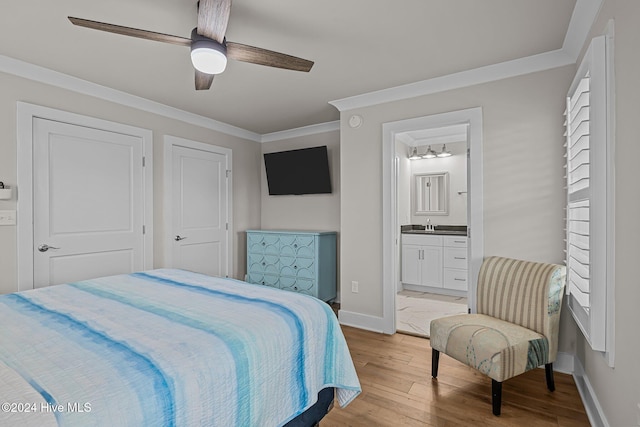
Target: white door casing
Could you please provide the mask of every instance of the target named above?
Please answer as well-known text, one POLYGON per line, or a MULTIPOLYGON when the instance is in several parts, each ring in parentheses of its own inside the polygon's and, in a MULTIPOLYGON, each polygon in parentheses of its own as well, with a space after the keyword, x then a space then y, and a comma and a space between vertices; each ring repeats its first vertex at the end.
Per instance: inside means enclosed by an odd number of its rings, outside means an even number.
POLYGON ((224 148, 171 136, 165 136, 164 166, 165 170, 165 266, 184 269, 213 276, 224 277, 231 275, 233 261, 231 238, 231 150, 224 148))
POLYGON ((396 193, 397 189, 397 176, 394 170, 395 146, 395 135, 402 132, 461 124, 468 124, 467 145, 470 151, 467 161, 468 174, 467 215, 470 234, 468 253, 469 266, 468 271, 468 304, 472 312, 475 312, 476 293, 477 280, 484 253, 483 209, 482 112, 481 106, 468 109, 403 120, 394 122, 383 123, 382 170, 383 240, 383 290, 383 314, 379 321, 371 322, 370 329, 389 334, 395 333, 395 296, 397 292, 398 271, 397 254, 400 230, 397 221, 396 193))
POLYGON ((18 230, 18 290, 22 290, 102 276, 153 268, 152 179, 151 131, 131 126, 24 103, 18 103, 18 230), (41 251, 43 245, 49 245, 51 249, 41 251))

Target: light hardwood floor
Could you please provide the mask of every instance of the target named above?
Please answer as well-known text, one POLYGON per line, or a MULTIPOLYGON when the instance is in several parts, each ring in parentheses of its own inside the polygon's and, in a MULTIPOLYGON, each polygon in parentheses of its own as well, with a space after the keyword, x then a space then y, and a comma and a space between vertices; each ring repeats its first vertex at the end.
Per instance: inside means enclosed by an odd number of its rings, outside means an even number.
POLYGON ((590 426, 573 378, 569 374, 554 373, 556 392, 547 391, 544 369, 536 369, 503 382, 502 414, 499 418, 492 415, 491 400, 491 379, 441 353, 438 380, 431 379, 431 349, 428 339, 408 335, 398 334, 391 336, 343 326, 343 331, 350 349, 363 391, 350 405, 343 409, 336 404, 329 414, 321 421, 320 427, 345 426, 428 426, 446 427, 457 426, 556 426, 565 427, 590 426))

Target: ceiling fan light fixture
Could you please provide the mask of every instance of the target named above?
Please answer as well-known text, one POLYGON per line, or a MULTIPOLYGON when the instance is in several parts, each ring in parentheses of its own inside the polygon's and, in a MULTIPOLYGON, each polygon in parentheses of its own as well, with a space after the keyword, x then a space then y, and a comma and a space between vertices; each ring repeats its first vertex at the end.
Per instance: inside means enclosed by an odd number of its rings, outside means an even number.
POLYGON ((194 42, 191 49, 191 58, 193 66, 198 70, 206 74, 221 74, 225 69, 227 64, 226 49, 221 45, 214 42, 213 43, 219 46, 199 46, 207 42, 194 42))
POLYGON ((227 63, 227 58, 226 54, 227 50, 225 46, 213 40, 204 38, 193 40, 191 47, 191 58, 194 68, 206 74, 220 74, 225 70, 227 63))

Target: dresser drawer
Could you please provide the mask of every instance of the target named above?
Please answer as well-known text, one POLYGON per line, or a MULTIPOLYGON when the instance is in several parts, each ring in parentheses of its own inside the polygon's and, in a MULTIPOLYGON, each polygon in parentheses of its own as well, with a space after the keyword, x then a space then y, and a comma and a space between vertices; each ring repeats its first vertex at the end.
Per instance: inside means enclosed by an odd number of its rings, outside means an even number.
POLYGON ((313 258, 307 258, 301 257, 297 258, 284 256, 280 258, 280 266, 279 275, 286 276, 312 279, 316 277, 316 265, 313 258))
POLYGON ((280 241, 280 255, 287 256, 313 258, 315 257, 315 236, 305 235, 282 235, 280 241))
POLYGON ((454 269, 448 268, 444 268, 444 288, 463 291, 468 291, 467 282, 467 270, 454 269))
POLYGON ((313 280, 288 277, 280 277, 280 289, 287 290, 302 293, 313 296, 317 296, 317 291, 316 282, 313 280))
POLYGON ((455 247, 466 248, 467 246, 468 238, 465 236, 444 236, 444 246, 449 247, 455 247))
POLYGON ((467 269, 467 248, 458 248, 444 247, 444 268, 467 269))
POLYGON ((247 238, 247 250, 249 253, 264 254, 269 254, 276 255, 280 253, 280 238, 278 235, 265 233, 248 233, 247 238))
POLYGON ((272 274, 276 275, 279 274, 280 266, 279 259, 277 255, 264 254, 256 253, 249 253, 247 261, 248 267, 248 271, 253 272, 267 274, 272 274))
POLYGON ((276 288, 280 287, 279 281, 279 277, 275 275, 257 273, 253 272, 249 272, 247 275, 247 281, 250 283, 268 286, 276 288))

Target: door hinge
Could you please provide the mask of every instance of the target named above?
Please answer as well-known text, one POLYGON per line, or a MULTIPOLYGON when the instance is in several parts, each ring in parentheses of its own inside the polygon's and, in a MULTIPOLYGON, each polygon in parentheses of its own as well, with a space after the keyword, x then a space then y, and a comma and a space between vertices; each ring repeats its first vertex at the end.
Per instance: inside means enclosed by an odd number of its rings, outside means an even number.
POLYGON ((142 167, 145 167, 146 165, 146 158, 144 155, 142 158, 142 167))
POLYGON ((226 177, 228 178, 230 176, 231 172, 231 170, 226 170, 226 177))
POLYGON ((143 235, 146 234, 146 227, 144 224, 142 227, 142 233, 143 235))
POLYGON ((225 225, 225 229, 228 230, 229 230, 229 225, 227 222, 225 225))

